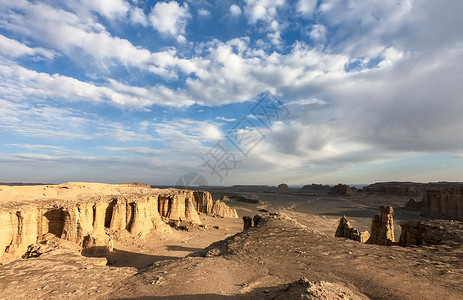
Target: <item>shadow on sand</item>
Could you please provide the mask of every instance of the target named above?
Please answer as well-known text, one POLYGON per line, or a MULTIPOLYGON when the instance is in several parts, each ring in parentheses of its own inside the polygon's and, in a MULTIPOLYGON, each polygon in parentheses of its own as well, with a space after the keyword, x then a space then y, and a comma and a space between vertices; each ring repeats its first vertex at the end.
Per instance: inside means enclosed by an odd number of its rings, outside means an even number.
POLYGON ((167 245, 167 249, 170 251, 180 251, 191 252, 195 252, 203 250, 203 248, 184 247, 183 246, 173 245, 172 245, 167 245))
MULTIPOLYGON (((115 248, 112 253, 107 253, 99 255, 82 255, 89 257, 103 257, 107 258, 109 266, 118 267, 132 267, 136 268, 140 271, 145 269, 153 264, 157 262, 169 260, 174 260, 183 258, 184 257, 172 256, 166 256, 152 255, 134 252, 131 252, 118 249, 115 248)), ((190 249, 197 249, 195 248, 187 248, 190 249)), ((192 251, 190 250, 183 250, 186 251, 192 251)), ((181 249, 177 251, 182 251, 181 249)))

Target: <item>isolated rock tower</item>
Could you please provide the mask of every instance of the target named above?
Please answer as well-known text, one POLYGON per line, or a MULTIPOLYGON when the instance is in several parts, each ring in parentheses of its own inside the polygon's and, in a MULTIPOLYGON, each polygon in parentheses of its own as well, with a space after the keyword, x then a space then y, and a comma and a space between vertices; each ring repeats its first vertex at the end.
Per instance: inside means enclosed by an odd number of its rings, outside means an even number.
POLYGON ((394 234, 393 215, 394 211, 391 206, 380 206, 381 215, 374 215, 372 222, 371 229, 371 235, 367 243, 374 244, 391 246, 395 241, 394 234))

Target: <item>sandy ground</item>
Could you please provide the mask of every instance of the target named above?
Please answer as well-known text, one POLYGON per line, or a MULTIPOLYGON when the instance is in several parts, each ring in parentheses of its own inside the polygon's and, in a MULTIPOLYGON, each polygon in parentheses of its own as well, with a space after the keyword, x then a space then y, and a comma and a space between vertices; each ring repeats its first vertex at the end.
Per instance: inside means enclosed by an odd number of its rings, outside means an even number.
MULTIPOLYGON (((226 203, 238 211, 240 218, 244 215, 252 216, 261 210, 281 210, 307 227, 302 227, 289 220, 276 220, 242 234, 242 219, 224 219, 201 216, 203 227, 193 227, 188 231, 175 230, 171 235, 151 234, 141 237, 134 237, 127 233, 115 237, 115 252, 108 260, 112 264, 104 266, 105 259, 83 257, 71 249, 52 249, 38 258, 22 259, 0 267, 0 299, 229 299, 300 299, 301 295, 310 299, 463 299, 463 288, 460 283, 463 278, 463 249, 461 245, 453 247, 441 246, 404 248, 368 245, 333 237, 337 222, 342 215, 348 215, 353 225, 362 230, 369 229, 371 218, 382 204, 393 205, 396 212, 395 219, 396 229, 400 229, 399 222, 422 218, 415 212, 409 212, 401 209, 409 197, 368 195, 364 194, 352 197, 284 195, 265 193, 238 193, 249 199, 254 199, 256 203, 248 203, 232 200, 226 203), (206 246, 227 238, 226 242, 221 242, 202 251, 206 246), (185 257, 192 254, 201 252, 205 257, 185 257)), ((213 193, 215 200, 222 194, 234 195, 226 190, 213 193)))

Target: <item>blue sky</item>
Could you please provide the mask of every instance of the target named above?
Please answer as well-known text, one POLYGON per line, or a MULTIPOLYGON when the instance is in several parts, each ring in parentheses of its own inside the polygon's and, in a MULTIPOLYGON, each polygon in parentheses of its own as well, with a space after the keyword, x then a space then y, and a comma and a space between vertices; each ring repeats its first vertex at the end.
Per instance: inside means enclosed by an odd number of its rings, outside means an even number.
POLYGON ((203 175, 210 185, 287 183, 291 185, 318 183, 369 183, 386 180, 439 181, 463 181, 463 34, 463 1, 400 0, 396 1, 312 0, 180 1, 104 0, 46 1, 0 1, 0 181, 52 182, 79 181, 119 182, 140 181, 152 184, 174 184, 182 174, 193 172, 203 175), (266 124, 256 110, 272 106, 279 110, 266 110, 266 124), (241 143, 244 148, 238 149, 233 141, 241 143))

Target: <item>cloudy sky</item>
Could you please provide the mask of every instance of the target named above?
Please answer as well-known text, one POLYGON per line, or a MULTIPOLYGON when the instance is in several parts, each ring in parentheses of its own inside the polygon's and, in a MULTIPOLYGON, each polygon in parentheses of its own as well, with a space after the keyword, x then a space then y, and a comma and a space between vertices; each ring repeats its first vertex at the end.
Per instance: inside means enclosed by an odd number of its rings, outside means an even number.
POLYGON ((203 175, 210 185, 259 184, 362 183, 391 180, 434 181, 463 181, 463 0, 403 0, 390 1, 340 0, 198 0, 180 1, 98 0, 48 1, 0 0, 0 181, 52 182, 81 181, 119 182, 140 181, 152 184, 174 184, 182 174, 193 172, 203 175))

